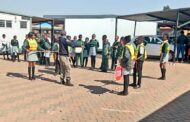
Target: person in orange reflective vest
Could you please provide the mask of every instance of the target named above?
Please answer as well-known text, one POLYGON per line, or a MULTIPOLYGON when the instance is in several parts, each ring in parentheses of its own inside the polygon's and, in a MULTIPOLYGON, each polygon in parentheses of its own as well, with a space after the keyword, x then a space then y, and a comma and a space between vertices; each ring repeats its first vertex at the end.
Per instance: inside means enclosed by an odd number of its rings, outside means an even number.
POLYGON ((35 38, 35 37, 34 33, 30 32, 28 35, 28 39, 24 42, 23 49, 27 51, 28 55, 27 57, 28 65, 28 70, 29 80, 35 80, 35 66, 37 60, 38 62, 37 51, 38 49, 42 49, 40 48, 39 47, 37 41, 35 38))
POLYGON ((169 46, 168 40, 168 36, 169 35, 165 34, 163 36, 163 41, 160 48, 160 53, 161 51, 160 58, 160 68, 162 76, 159 78, 157 79, 161 80, 165 80, 166 78, 166 63, 168 62, 169 58, 170 44, 169 46))

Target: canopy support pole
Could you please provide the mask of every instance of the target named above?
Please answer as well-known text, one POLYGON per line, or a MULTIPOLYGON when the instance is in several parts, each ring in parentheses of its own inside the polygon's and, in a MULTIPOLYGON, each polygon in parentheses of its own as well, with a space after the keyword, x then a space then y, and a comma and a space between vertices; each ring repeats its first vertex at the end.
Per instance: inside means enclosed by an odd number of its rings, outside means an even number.
POLYGON ((135 38, 136 34, 136 31, 137 21, 135 21, 134 29, 134 33, 133 35, 135 38))
POLYGON ((118 18, 116 16, 115 25, 115 38, 117 36, 118 30, 118 18))
POLYGON ((53 46, 54 40, 54 20, 52 20, 51 23, 51 48, 53 46))
POLYGON ((179 10, 177 13, 176 19, 175 32, 174 30, 175 34, 175 36, 174 34, 175 38, 174 50, 173 63, 175 63, 176 59, 176 55, 177 41, 177 34, 179 22, 179 10))

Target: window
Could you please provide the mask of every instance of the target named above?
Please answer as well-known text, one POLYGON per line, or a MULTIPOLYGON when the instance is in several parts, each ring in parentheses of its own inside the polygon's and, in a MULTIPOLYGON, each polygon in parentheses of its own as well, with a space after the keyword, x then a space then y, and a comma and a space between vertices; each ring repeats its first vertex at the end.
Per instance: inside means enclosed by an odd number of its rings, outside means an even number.
POLYGON ((30 20, 30 18, 25 16, 22 16, 22 20, 30 20))
POLYGON ((20 28, 26 29, 27 27, 27 22, 25 21, 20 21, 20 28))
POLYGON ((7 20, 6 23, 6 27, 8 28, 12 28, 12 21, 11 20, 7 20))
POLYGON ((0 20, 0 27, 5 27, 5 20, 0 20))

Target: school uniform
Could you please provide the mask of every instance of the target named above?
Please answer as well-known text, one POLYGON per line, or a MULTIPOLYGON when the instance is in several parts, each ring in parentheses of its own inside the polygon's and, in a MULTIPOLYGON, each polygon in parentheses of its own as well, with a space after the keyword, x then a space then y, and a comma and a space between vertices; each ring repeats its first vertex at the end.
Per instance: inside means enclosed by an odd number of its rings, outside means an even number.
POLYGON ((108 59, 109 61, 110 51, 110 43, 108 42, 104 43, 103 42, 102 56, 102 60, 101 67, 100 68, 102 72, 107 72, 109 68, 109 63, 108 59))
POLYGON ((76 55, 76 66, 78 66, 79 65, 79 61, 80 59, 80 66, 83 67, 83 53, 84 41, 80 39, 76 41, 75 46, 76 46, 75 49, 76 51, 76 48, 81 48, 81 51, 79 52, 75 51, 76 55))
POLYGON ((119 44, 119 42, 117 41, 115 41, 112 46, 112 63, 111 68, 113 71, 116 67, 117 61, 117 51, 119 44))
POLYGON ((19 58, 19 44, 18 40, 13 39, 12 41, 11 39, 12 52, 11 50, 12 54, 12 60, 15 61, 16 60, 16 56, 17 56, 17 60, 20 61, 19 58))
POLYGON ((91 68, 95 68, 96 62, 96 60, 97 50, 99 46, 99 42, 95 39, 96 40, 90 40, 89 45, 89 56, 91 56, 91 68))

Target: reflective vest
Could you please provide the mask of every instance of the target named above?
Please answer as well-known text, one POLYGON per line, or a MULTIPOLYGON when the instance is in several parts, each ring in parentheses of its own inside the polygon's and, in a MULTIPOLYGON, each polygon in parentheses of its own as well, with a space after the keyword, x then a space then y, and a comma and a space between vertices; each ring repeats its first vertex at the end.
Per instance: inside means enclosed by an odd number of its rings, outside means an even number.
POLYGON ((169 45, 168 41, 163 41, 163 42, 160 47, 160 53, 162 53, 162 49, 165 43, 167 43, 168 45, 167 51, 169 54, 170 50, 170 45, 169 45))
POLYGON ((32 51, 36 51, 38 46, 37 41, 34 39, 30 39, 28 40, 29 46, 29 50, 32 51))
POLYGON ((126 46, 129 51, 131 55, 131 60, 135 60, 135 51, 134 46, 130 43, 129 43, 125 45, 125 48, 126 46))
POLYGON ((146 60, 147 58, 147 52, 145 48, 144 43, 143 43, 139 45, 138 45, 135 51, 135 57, 137 60, 138 56, 140 47, 143 47, 144 49, 144 58, 143 56, 144 59, 142 60, 146 60))

